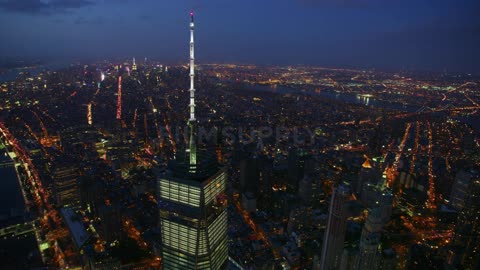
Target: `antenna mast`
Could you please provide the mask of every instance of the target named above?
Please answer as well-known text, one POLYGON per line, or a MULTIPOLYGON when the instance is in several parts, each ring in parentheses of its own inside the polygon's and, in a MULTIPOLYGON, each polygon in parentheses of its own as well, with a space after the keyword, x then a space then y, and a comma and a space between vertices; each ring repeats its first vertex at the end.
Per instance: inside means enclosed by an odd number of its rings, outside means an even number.
POLYGON ((190 117, 188 121, 188 125, 190 129, 189 150, 188 148, 189 155, 190 167, 195 166, 196 164, 196 130, 195 107, 195 97, 194 79, 195 75, 194 66, 194 14, 193 9, 190 13, 191 22, 190 20, 190 87, 189 91, 190 95, 190 101, 189 105, 190 111, 190 117))

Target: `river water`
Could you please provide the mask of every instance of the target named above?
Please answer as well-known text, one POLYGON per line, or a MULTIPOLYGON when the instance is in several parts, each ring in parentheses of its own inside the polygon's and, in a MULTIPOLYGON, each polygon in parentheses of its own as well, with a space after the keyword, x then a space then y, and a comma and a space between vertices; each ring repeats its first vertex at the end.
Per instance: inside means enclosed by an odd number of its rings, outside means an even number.
MULTIPOLYGON (((332 100, 353 104, 360 104, 366 106, 372 106, 378 108, 408 112, 415 112, 422 107, 415 105, 403 104, 399 102, 390 102, 376 99, 373 97, 359 96, 354 94, 346 93, 327 92, 323 91, 321 92, 305 91, 298 89, 282 86, 275 87, 260 85, 248 85, 247 89, 259 91, 265 91, 283 94, 290 94, 294 95, 297 94, 317 96, 332 100)), ((476 132, 480 132, 480 118, 478 114, 466 115, 460 115, 453 118, 471 126, 476 132)))
MULTIPOLYGON (((308 91, 282 86, 273 87, 264 85, 246 85, 247 89, 255 91, 264 91, 282 94, 303 95, 318 96, 326 99, 338 101, 353 104, 357 104, 390 110, 394 110, 406 112, 415 112, 422 107, 415 105, 403 104, 399 102, 390 102, 376 99, 373 97, 361 96, 353 94, 347 93, 328 92, 324 91, 320 92, 308 91)), ((480 132, 480 118, 478 114, 466 115, 460 115, 453 118, 471 126, 477 133, 480 132)))
POLYGON ((17 221, 22 218, 25 211, 25 203, 21 193, 20 186, 18 182, 16 171, 13 162, 7 154, 4 146, 0 142, 0 213, 0 225, 8 224, 10 220, 17 221))
POLYGON ((360 96, 354 94, 348 93, 340 93, 323 91, 319 92, 311 91, 306 91, 299 89, 284 86, 280 86, 274 87, 262 85, 246 85, 247 89, 257 91, 265 91, 274 93, 285 94, 291 94, 293 95, 297 94, 313 96, 317 96, 332 100, 353 104, 360 104, 366 106, 370 106, 380 108, 395 110, 409 112, 413 112, 417 111, 421 107, 414 105, 403 104, 399 102, 391 102, 375 99, 374 97, 360 96))
POLYGON ((17 68, 8 70, 2 73, 0 73, 0 82, 6 81, 10 81, 15 80, 18 75, 22 72, 28 72, 32 75, 37 75, 37 74, 48 70, 50 71, 54 71, 59 70, 65 68, 69 66, 67 63, 54 63, 52 64, 42 65, 34 67, 26 68, 17 68))
MULTIPOLYGON (((5 227, 24 222, 25 204, 17 177, 13 162, 7 154, 4 145, 0 141, 0 227, 5 227)), ((36 238, 34 234, 30 233, 15 237, 0 238, 0 269, 35 269, 44 266, 41 257, 36 238)))

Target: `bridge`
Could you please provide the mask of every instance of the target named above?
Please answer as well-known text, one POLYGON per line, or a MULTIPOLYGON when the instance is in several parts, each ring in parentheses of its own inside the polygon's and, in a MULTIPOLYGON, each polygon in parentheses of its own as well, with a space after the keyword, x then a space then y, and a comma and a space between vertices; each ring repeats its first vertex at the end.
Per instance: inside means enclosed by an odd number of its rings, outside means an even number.
POLYGON ((37 220, 38 219, 29 222, 21 223, 6 227, 0 229, 0 238, 6 239, 9 238, 13 238, 34 232, 35 228, 34 224, 37 220))

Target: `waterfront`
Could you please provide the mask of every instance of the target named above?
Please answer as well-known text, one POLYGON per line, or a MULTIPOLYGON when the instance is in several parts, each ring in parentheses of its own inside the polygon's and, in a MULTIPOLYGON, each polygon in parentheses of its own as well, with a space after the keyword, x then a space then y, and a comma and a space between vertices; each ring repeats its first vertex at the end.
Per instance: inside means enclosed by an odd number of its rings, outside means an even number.
POLYGON ((8 156, 4 145, 0 144, 0 217, 0 225, 4 226, 12 223, 13 222, 18 222, 23 220, 25 209, 25 203, 21 193, 20 187, 13 161, 8 156))
MULTIPOLYGON (((409 104, 403 104, 399 102, 381 100, 377 99, 373 96, 361 95, 357 95, 349 93, 345 93, 324 91, 320 92, 310 91, 283 86, 277 86, 275 87, 267 85, 247 85, 247 89, 255 91, 263 91, 281 94, 301 95, 318 96, 326 99, 344 103, 355 104, 380 108, 387 110, 393 110, 411 113, 416 112, 422 108, 421 106, 409 104)), ((458 121, 465 123, 471 126, 476 130, 480 130, 480 121, 476 114, 470 115, 460 115, 452 118, 458 121)))
MULTIPOLYGON (((0 226, 1 228, 25 222, 26 214, 25 202, 22 196, 21 188, 18 180, 14 162, 8 155, 4 144, 0 141, 0 226)), ((3 237, 0 240, 0 269, 29 269, 32 267, 43 265, 35 236, 33 233, 10 237, 3 237)))
POLYGON ((59 62, 61 63, 55 63, 36 66, 31 67, 19 68, 14 68, 4 71, 6 72, 0 73, 0 82, 9 81, 15 80, 20 73, 23 72, 27 72, 31 74, 32 75, 36 75, 42 72, 47 71, 56 71, 65 68, 69 66, 69 64, 59 62))
POLYGON ((265 91, 274 93, 283 94, 318 96, 326 99, 338 101, 351 104, 358 104, 366 106, 371 106, 379 108, 401 111, 410 112, 414 112, 421 108, 420 106, 398 103, 400 102, 392 102, 376 99, 372 96, 361 96, 349 93, 345 93, 325 91, 318 92, 295 88, 283 86, 278 86, 274 87, 267 85, 246 85, 247 89, 255 91, 265 91))

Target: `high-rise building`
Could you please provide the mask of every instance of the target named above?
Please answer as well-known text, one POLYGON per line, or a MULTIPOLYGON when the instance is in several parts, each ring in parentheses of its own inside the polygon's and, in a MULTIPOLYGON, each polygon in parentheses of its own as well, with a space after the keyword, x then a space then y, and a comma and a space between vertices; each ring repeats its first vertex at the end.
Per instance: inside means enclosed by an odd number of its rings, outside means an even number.
POLYGON ((122 76, 119 76, 118 81, 117 101, 117 107, 116 118, 117 120, 121 120, 122 108, 122 76))
POLYGON ((380 199, 379 197, 379 202, 376 207, 379 207, 381 211, 382 220, 384 227, 390 220, 392 215, 393 201, 394 198, 391 189, 387 188, 385 188, 381 194, 380 199))
POLYGON ((80 192, 80 200, 82 209, 88 212, 92 213, 96 213, 97 207, 99 206, 98 202, 102 200, 102 196, 99 196, 101 193, 99 189, 100 183, 96 182, 94 176, 83 176, 79 178, 80 192))
POLYGON ((132 71, 136 71, 137 69, 137 67, 135 57, 133 59, 132 67, 132 71))
POLYGON ((396 264, 397 266, 396 260, 397 262, 396 257, 397 255, 394 249, 390 248, 386 249, 385 248, 382 252, 382 257, 379 269, 384 270, 392 270, 396 269, 396 264))
POLYGON ((257 196, 258 194, 257 201, 257 208, 262 209, 268 208, 271 204, 272 200, 272 187, 271 183, 272 179, 272 165, 271 160, 263 159, 262 167, 259 173, 259 179, 257 189, 258 189, 257 196))
POLYGON ((371 185, 375 185, 380 182, 381 176, 381 172, 377 166, 375 165, 377 164, 372 164, 371 160, 369 157, 365 156, 365 160, 360 170, 356 186, 356 190, 355 191, 357 195, 361 195, 363 191, 365 188, 364 186, 369 184, 371 185))
POLYGON ((303 179, 305 171, 305 164, 307 157, 307 152, 302 149, 292 149, 289 151, 288 158, 288 189, 293 192, 298 192, 299 183, 301 179, 303 179))
POLYGON ((242 193, 251 192, 255 194, 259 191, 258 188, 259 184, 260 172, 260 161, 258 157, 252 157, 240 161, 240 181, 241 189, 242 193))
POLYGON ((228 256, 227 233, 227 218, 225 192, 227 173, 225 169, 219 166, 213 152, 197 151, 196 142, 196 123, 194 111, 195 104, 194 95, 194 55, 193 36, 194 26, 193 13, 189 13, 191 17, 190 28, 191 37, 190 42, 190 76, 191 80, 190 95, 190 116, 189 120, 190 138, 186 155, 178 155, 176 159, 171 161, 166 172, 158 176, 158 180, 161 238, 162 243, 161 251, 162 255, 163 269, 225 269, 228 256))
POLYGON ((391 189, 384 186, 375 185, 368 183, 363 186, 361 194, 361 201, 363 205, 367 208, 379 208, 381 212, 382 218, 383 223, 386 224, 390 219, 392 212, 393 199, 393 195, 391 189))
POLYGON ((362 269, 375 269, 379 262, 380 257, 379 248, 381 237, 381 232, 383 225, 382 214, 380 208, 375 208, 370 210, 365 224, 363 228, 360 240, 360 246, 359 257, 358 255, 355 269, 361 270, 362 269))
POLYGON ((121 240, 122 230, 122 218, 121 214, 122 210, 120 204, 116 199, 112 201, 106 201, 103 205, 99 207, 100 227, 99 232, 103 240, 108 241, 106 242, 111 243, 117 240, 121 240))
POLYGON ((67 163, 61 163, 57 165, 53 171, 53 182, 54 192, 56 203, 59 207, 71 206, 75 207, 80 205, 80 191, 79 178, 80 176, 77 167, 67 163))
POLYGON ((300 181, 298 194, 303 203, 309 204, 314 206, 319 204, 324 195, 322 188, 320 175, 317 173, 308 173, 310 174, 305 174, 304 178, 300 181))
POLYGON ((461 170, 456 173, 455 180, 452 189, 450 197, 450 204, 452 208, 458 211, 462 210, 464 206, 464 201, 466 196, 468 192, 469 186, 474 175, 475 174, 467 170, 461 170))
POLYGON ((333 192, 331 198, 329 209, 329 215, 326 229, 323 240, 322 253, 320 264, 321 265, 315 269, 327 270, 336 269, 339 267, 344 246, 346 228, 347 210, 346 205, 350 197, 350 188, 345 185, 339 185, 333 192))
POLYGON ((227 224, 226 201, 224 196, 227 174, 225 168, 219 168, 213 155, 209 156, 199 152, 198 164, 191 166, 187 160, 176 159, 169 166, 169 170, 164 174, 159 176, 158 182, 163 265, 163 269, 223 269, 228 254, 227 237, 227 224))
POLYGON ((343 251, 342 256, 340 264, 339 270, 350 270, 355 269, 355 265, 358 255, 358 249, 350 247, 343 249, 343 251))
POLYGON ((480 189, 480 174, 474 170, 470 170, 472 178, 468 186, 468 190, 464 198, 464 206, 459 213, 457 224, 455 229, 454 242, 455 245, 461 247, 459 252, 457 252, 460 259, 460 262, 464 269, 480 269, 480 189))

